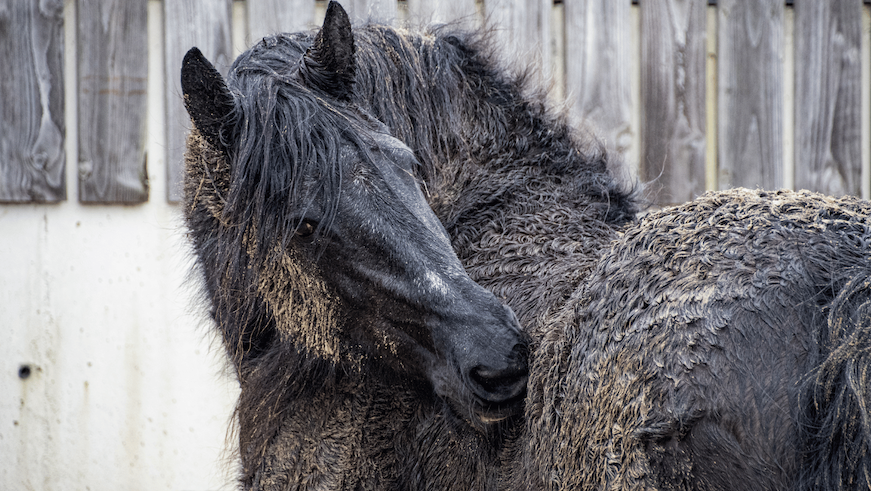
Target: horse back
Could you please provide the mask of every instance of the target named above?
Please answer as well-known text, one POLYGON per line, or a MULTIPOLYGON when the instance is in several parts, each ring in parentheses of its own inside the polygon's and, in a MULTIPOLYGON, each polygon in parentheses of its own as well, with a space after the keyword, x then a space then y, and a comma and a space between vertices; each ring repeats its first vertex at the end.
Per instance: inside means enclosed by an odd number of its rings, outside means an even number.
POLYGON ((868 465, 868 337, 867 279, 871 270, 871 204, 850 198, 837 200, 810 193, 737 190, 710 194, 683 206, 652 213, 625 233, 602 258, 594 274, 560 318, 566 330, 559 371, 565 389, 543 402, 539 418, 559 413, 557 441, 576 442, 551 451, 560 489, 797 489, 802 488, 857 489, 867 485, 868 465), (838 308, 843 294, 855 299, 838 308))

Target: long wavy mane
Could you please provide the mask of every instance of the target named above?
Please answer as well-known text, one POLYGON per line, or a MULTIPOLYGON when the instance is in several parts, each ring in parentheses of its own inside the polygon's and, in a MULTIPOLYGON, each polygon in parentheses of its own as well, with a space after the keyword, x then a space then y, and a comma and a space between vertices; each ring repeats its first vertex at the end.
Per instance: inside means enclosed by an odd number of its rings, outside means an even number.
MULTIPOLYGON (((289 242, 314 195, 331 204, 345 177, 334 165, 342 141, 352 143, 365 155, 370 145, 359 125, 387 125, 391 134, 411 148, 420 164, 414 171, 431 206, 447 231, 468 275, 510 306, 527 329, 576 287, 621 225, 633 219, 638 207, 633 187, 616 179, 609 171, 609 158, 597 140, 572 128, 521 75, 513 74, 494 57, 486 32, 467 32, 450 25, 414 33, 382 26, 364 26, 353 30, 356 53, 354 88, 348 99, 328 97, 298 80, 317 32, 279 34, 265 38, 236 60, 226 80, 233 97, 232 113, 223 121, 217 143, 194 129, 188 142, 186 188, 188 222, 203 269, 207 271, 206 288, 229 355, 237 371, 243 390, 237 408, 244 483, 251 484, 276 435, 311 398, 306 396, 344 384, 353 385, 348 369, 309 355, 285 340, 264 298, 265 283, 278 258, 275 251, 289 242)), ((419 422, 434 436, 425 446, 414 467, 421 476, 437 475, 447 457, 459 468, 475 468, 481 479, 494 480, 502 443, 491 449, 481 435, 466 435, 468 447, 483 450, 471 461, 438 436, 460 422, 435 412, 419 422)), ((406 387, 398 413, 439 406, 431 395, 414 393, 406 387)), ((376 373, 369 377, 396 390, 395 381, 376 373)))
MULTIPOLYGON (((530 84, 528 75, 504 67, 487 31, 466 31, 451 24, 416 33, 379 26, 366 26, 355 31, 359 49, 358 97, 370 105, 372 113, 390 127, 395 135, 414 150, 426 169, 424 177, 447 189, 458 187, 452 182, 473 170, 486 171, 490 177, 485 180, 494 184, 506 176, 505 189, 492 188, 480 191, 494 198, 511 187, 511 172, 532 167, 550 176, 571 179, 592 201, 608 203, 600 219, 613 223, 631 219, 637 210, 632 188, 608 174, 609 155, 595 138, 568 125, 565 115, 549 106, 545 91, 530 84)), ((433 198, 435 210, 446 207, 451 209, 445 223, 449 227, 461 219, 464 209, 481 196, 468 196, 470 188, 464 187, 465 196, 448 195, 433 198)))
MULTIPOLYGON (((355 95, 357 102, 390 128, 393 135, 408 145, 415 153, 422 165, 420 177, 431 186, 458 187, 451 181, 470 168, 485 169, 491 174, 487 181, 498 181, 491 173, 534 166, 549 175, 571 178, 591 200, 607 202, 601 219, 613 223, 631 219, 638 210, 635 189, 607 173, 610 157, 595 138, 570 126, 564 115, 549 106, 545 92, 532 86, 526 74, 516 74, 500 63, 486 30, 467 31, 453 25, 436 26, 415 32, 378 25, 365 25, 354 30, 357 64, 355 95), (525 115, 523 119, 514 118, 519 112, 525 115)), ((285 61, 301 57, 312 41, 314 33, 279 34, 265 38, 261 44, 271 46, 285 61)), ((472 197, 431 196, 433 208, 448 207, 452 209, 448 227, 460 218, 463 203, 472 202, 472 197)))
MULTIPOLYGON (((449 233, 455 250, 472 278, 509 302, 523 324, 533 330, 541 313, 563 302, 589 271, 600 248, 613 238, 616 229, 633 220, 641 205, 637 186, 615 177, 609 169, 621 167, 593 135, 568 125, 566 115, 550 106, 544 90, 535 88, 529 77, 504 65, 492 45, 487 31, 468 31, 450 24, 413 31, 377 25, 365 25, 354 29, 356 68, 354 100, 413 150, 420 164, 418 174, 428 202, 449 233)), ((314 32, 293 33, 265 37, 263 44, 275 47, 287 61, 299 59, 313 41, 314 32)))

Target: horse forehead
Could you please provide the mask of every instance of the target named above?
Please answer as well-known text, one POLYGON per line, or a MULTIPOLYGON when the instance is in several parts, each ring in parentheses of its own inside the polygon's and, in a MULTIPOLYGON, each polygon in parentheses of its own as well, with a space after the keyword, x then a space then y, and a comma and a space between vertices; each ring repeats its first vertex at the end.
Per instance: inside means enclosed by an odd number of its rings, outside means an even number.
POLYGON ((360 153, 343 155, 347 162, 353 162, 350 182, 358 196, 378 197, 375 201, 389 206, 392 214, 403 209, 410 213, 415 219, 433 234, 429 237, 440 240, 445 247, 451 248, 450 241, 440 222, 431 209, 418 185, 418 180, 412 171, 416 162, 413 152, 402 142, 386 134, 376 133, 373 137, 374 149, 370 152, 371 158, 362 158, 360 153))
POLYGON ((351 145, 343 145, 342 149, 341 158, 346 164, 350 164, 351 181, 358 185, 362 185, 368 192, 385 193, 388 189, 394 191, 402 201, 413 200, 417 197, 410 196, 408 192, 416 190, 415 178, 412 167, 403 164, 414 159, 413 155, 409 149, 399 141, 389 136, 376 133, 372 137, 372 146, 369 152, 369 158, 364 158, 363 153, 351 145))

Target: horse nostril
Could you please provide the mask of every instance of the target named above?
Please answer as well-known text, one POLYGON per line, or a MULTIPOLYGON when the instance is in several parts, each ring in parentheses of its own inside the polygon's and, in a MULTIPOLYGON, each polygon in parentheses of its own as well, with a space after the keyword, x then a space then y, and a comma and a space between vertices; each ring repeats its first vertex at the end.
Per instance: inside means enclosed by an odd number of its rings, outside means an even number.
POLYGON ((472 370, 471 378, 482 390, 476 391, 480 397, 489 403, 500 403, 508 401, 517 397, 523 394, 525 390, 528 375, 526 371, 513 370, 511 371, 497 371, 478 368, 472 370))
POLYGON ((481 365, 473 368, 470 372, 470 377, 473 383, 476 394, 488 403, 499 404, 516 398, 525 394, 528 372, 527 357, 525 347, 519 345, 514 348, 509 364, 501 368, 486 367, 481 365))

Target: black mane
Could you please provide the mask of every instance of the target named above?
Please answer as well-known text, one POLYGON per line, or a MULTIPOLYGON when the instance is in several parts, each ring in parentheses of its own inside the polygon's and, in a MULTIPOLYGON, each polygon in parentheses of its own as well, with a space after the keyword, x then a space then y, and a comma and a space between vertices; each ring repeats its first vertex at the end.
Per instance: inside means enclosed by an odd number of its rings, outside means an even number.
MULTIPOLYGON (((545 93, 532 87, 524 74, 514 75, 495 57, 487 31, 467 31, 453 25, 434 26, 420 34, 379 25, 367 25, 355 29, 357 66, 354 97, 357 103, 390 128, 392 134, 410 147, 422 163, 421 178, 432 185, 455 187, 450 181, 464 167, 476 167, 489 173, 502 172, 510 177, 510 171, 532 167, 546 175, 571 179, 579 191, 595 202, 603 203, 600 219, 609 223, 624 223, 633 219, 639 208, 636 189, 613 177, 608 171, 611 157, 594 137, 580 133, 566 122, 565 117, 548 107, 545 93)), ((252 61, 265 64, 268 71, 297 70, 298 61, 314 41, 314 32, 270 35, 236 61, 235 66, 246 65, 252 61)), ((458 203, 450 196, 431 196, 434 208, 450 207, 445 225, 450 228, 462 219, 463 209, 482 197, 465 195, 458 203)), ((488 201, 496 200, 511 187, 488 189, 488 201)))
MULTIPOLYGON (((471 277, 507 301, 523 323, 534 335, 540 314, 563 302, 592 267, 599 250, 611 240, 616 230, 633 220, 641 205, 636 187, 615 177, 609 169, 619 167, 597 139, 568 125, 565 116, 548 105, 545 91, 535 88, 524 74, 515 74, 499 61, 486 31, 467 31, 451 24, 413 32, 374 24, 353 29, 357 56, 354 101, 389 128, 391 134, 410 147, 420 163, 418 175, 431 206, 449 233, 455 249, 471 277), (492 248, 494 239, 501 244, 499 251, 492 248)), ((272 49, 277 62, 294 65, 312 44, 315 32, 268 36, 252 52, 272 49)))
MULTIPOLYGON (((195 128, 188 142, 186 189, 188 221, 217 321, 243 388, 237 409, 244 484, 256 482, 258 467, 297 462, 299 455, 273 461, 266 453, 293 448, 290 438, 305 438, 305 428, 295 433, 288 427, 319 417, 323 427, 345 428, 342 421, 317 412, 317 407, 378 393, 373 402, 357 401, 365 407, 383 399, 393 406, 388 439, 366 449, 379 453, 382 446, 409 463, 393 462, 388 454, 377 458, 384 481, 427 482, 448 464, 458 475, 444 476, 445 482, 473 473, 481 486, 493 487, 500 473, 497 463, 511 451, 502 432, 475 432, 438 398, 370 365, 339 366, 306 354, 282 333, 262 295, 281 248, 291 240, 306 207, 319 192, 325 203, 338 203, 335 194, 346 177, 333 166, 341 142, 350 142, 365 154, 371 146, 358 126, 385 127, 412 150, 419 163, 414 175, 437 217, 441 221, 468 276, 512 308, 535 341, 549 312, 561 305, 592 268, 599 253, 634 216, 639 207, 635 190, 610 174, 608 156, 596 139, 572 129, 562 115, 549 108, 544 92, 535 92, 524 76, 511 74, 492 52, 486 32, 467 32, 450 25, 416 33, 381 26, 364 26, 353 30, 356 58, 352 96, 349 101, 329 91, 329 81, 310 87, 304 73, 317 32, 268 36, 236 60, 226 80, 235 105, 221 126, 221 150, 195 128)), ((272 299, 285 294, 285 304, 296 304, 291 292, 268 285, 272 299)), ((519 431, 515 419, 498 424, 507 432, 519 431)))
POLYGON ((601 145, 590 136, 581 134, 567 124, 564 116, 549 108, 545 93, 531 85, 523 74, 513 75, 496 54, 487 31, 466 31, 453 25, 436 26, 420 35, 373 24, 355 31, 358 47, 357 98, 371 108, 373 115, 388 125, 396 136, 414 150, 425 167, 423 178, 448 189, 459 189, 455 179, 472 170, 488 174, 486 181, 496 183, 495 173, 503 174, 506 179, 500 188, 479 189, 477 195, 464 186, 462 196, 447 195, 433 198, 432 203, 448 229, 458 224, 468 210, 482 203, 498 201, 518 183, 518 172, 531 169, 556 179, 569 179, 591 202, 604 203, 599 219, 609 223, 622 223, 634 218, 638 208, 634 191, 608 173, 608 156, 601 145))
MULTIPOLYGON (((298 45, 279 38, 273 38, 262 42, 239 57, 232 66, 227 80, 237 102, 234 120, 225 123, 226 130, 233 135, 228 146, 234 174, 225 209, 225 219, 231 223, 244 224, 257 220, 256 239, 258 247, 273 243, 276 237, 282 238, 281 244, 285 243, 300 224, 298 220, 317 193, 323 193, 325 202, 335 205, 338 191, 342 179, 341 166, 337 166, 340 141, 349 140, 365 152, 372 144, 361 139, 360 124, 375 124, 356 108, 321 93, 315 88, 300 82, 299 72, 306 72, 298 45), (319 176, 318 183, 306 183, 304 176, 319 176)), ((326 226, 336 213, 333 207, 326 213, 328 220, 320 226, 326 226)))

